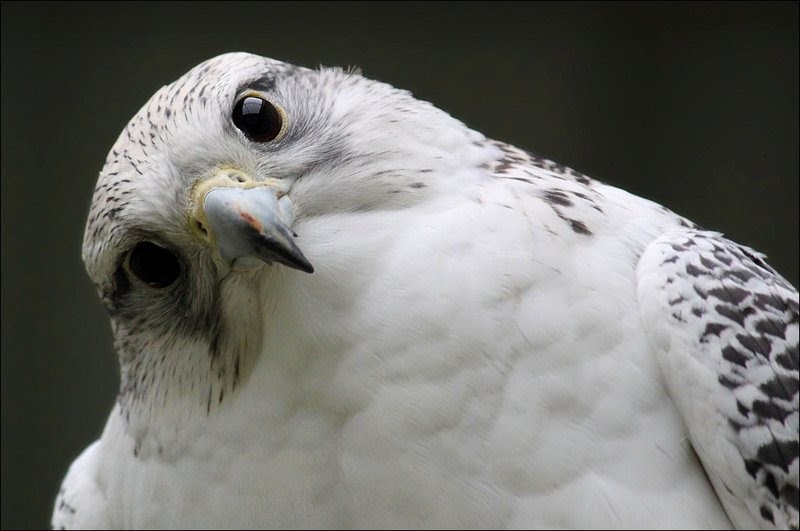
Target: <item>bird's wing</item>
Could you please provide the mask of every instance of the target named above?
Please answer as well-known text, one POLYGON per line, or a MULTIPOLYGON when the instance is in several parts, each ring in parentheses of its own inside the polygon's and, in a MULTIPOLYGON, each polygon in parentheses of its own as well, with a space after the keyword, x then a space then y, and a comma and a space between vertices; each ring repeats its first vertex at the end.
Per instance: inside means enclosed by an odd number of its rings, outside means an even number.
POLYGON ((97 441, 84 450, 80 456, 73 462, 58 492, 51 521, 52 529, 107 529, 112 527, 108 516, 106 499, 99 486, 97 479, 97 463, 99 456, 101 442, 97 441))
POLYGON ((734 525, 740 528, 798 528, 798 291, 765 263, 763 255, 726 239, 717 233, 678 228, 661 236, 647 247, 638 265, 638 296, 644 328, 656 351, 667 387, 683 418, 693 446, 734 525))

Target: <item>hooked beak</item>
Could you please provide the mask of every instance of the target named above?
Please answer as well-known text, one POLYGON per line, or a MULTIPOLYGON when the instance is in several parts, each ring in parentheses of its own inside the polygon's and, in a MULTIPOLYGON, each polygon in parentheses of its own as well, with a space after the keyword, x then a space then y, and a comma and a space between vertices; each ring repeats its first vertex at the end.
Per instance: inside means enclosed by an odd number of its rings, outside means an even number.
POLYGON ((222 168, 193 188, 190 216, 191 229, 215 249, 224 261, 235 264, 239 262, 246 263, 249 258, 255 258, 267 263, 277 262, 292 268, 309 273, 315 270, 294 242, 294 233, 289 227, 293 219, 292 206, 288 196, 280 192, 281 182, 276 180, 256 181, 249 175, 237 169, 222 168))

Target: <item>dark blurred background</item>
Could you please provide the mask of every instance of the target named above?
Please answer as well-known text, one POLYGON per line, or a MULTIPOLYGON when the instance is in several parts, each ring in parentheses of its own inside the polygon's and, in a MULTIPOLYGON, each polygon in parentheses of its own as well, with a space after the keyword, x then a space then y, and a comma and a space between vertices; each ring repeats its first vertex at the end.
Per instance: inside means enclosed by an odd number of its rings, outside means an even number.
POLYGON ((413 91, 491 137, 508 141, 664 204, 695 221, 769 254, 771 263, 794 284, 798 284, 798 3, 746 3, 615 4, 433 3, 76 3, 2 2, 2 528, 34 528, 48 525, 54 496, 70 461, 100 433, 116 392, 117 368, 107 319, 81 266, 80 249, 84 222, 94 182, 106 154, 124 125, 158 87, 177 78, 198 62, 222 52, 244 50, 304 65, 358 65, 366 75, 413 91))

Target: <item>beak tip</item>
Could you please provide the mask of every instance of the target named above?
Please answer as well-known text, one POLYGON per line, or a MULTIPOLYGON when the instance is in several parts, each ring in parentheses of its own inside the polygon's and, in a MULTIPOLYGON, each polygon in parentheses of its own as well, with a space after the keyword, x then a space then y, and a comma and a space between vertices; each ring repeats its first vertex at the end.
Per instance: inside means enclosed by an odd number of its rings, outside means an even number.
POLYGON ((290 252, 282 253, 270 253, 272 260, 294 269, 310 274, 314 272, 314 267, 296 246, 292 245, 292 248, 285 250, 290 252))

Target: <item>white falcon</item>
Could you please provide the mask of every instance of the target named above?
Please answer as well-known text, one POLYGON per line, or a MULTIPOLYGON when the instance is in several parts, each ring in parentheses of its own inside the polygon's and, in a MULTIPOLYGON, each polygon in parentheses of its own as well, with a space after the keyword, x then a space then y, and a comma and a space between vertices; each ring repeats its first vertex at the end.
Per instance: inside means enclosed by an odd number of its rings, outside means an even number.
POLYGON ((214 57, 158 91, 121 133, 100 174, 86 228, 82 257, 111 318, 121 373, 120 393, 101 436, 72 464, 57 497, 52 523, 56 528, 532 528, 798 528, 798 292, 755 252, 686 221, 665 208, 483 135, 409 93, 338 68, 307 69, 244 53, 214 57))

